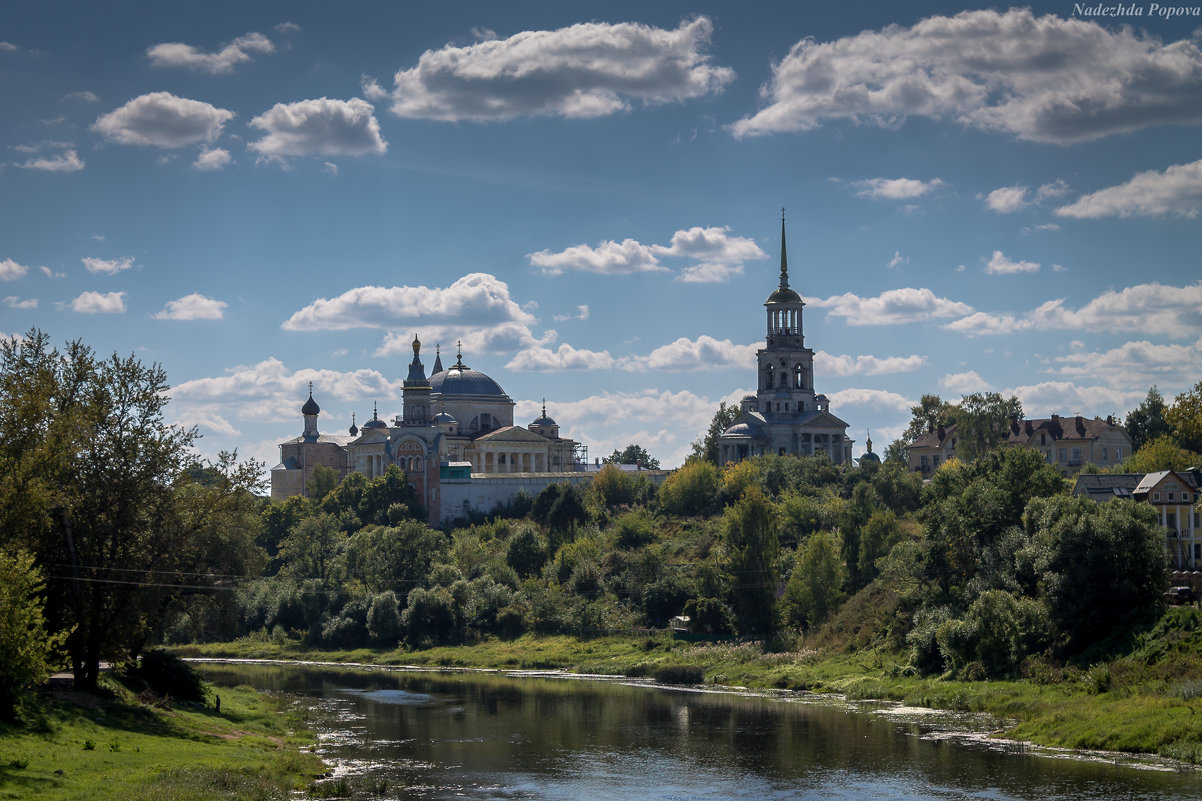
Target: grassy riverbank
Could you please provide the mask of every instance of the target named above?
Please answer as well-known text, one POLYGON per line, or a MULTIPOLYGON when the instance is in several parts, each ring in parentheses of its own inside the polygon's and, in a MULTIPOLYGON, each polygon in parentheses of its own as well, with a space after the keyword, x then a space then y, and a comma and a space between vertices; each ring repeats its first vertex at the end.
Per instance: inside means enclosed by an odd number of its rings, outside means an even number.
POLYGON ((413 650, 312 651, 300 648, 297 642, 252 637, 229 643, 180 648, 178 654, 192 656, 311 660, 417 666, 511 670, 558 670, 597 675, 654 676, 665 669, 697 666, 710 684, 842 694, 853 700, 879 699, 932 708, 988 713, 1000 719, 998 735, 1022 739, 1046 746, 1151 753, 1202 764, 1202 612, 1184 608, 1167 610, 1154 627, 1134 637, 1125 656, 1086 667, 1031 663, 1028 678, 1010 681, 960 681, 936 677, 917 677, 907 665, 909 655, 881 648, 817 648, 767 649, 760 643, 685 643, 664 635, 587 638, 525 636, 510 640, 491 639, 471 645, 413 650))
POLYGON ((291 798, 291 790, 306 786, 325 769, 318 756, 304 751, 312 741, 299 714, 282 700, 247 688, 221 689, 221 714, 210 705, 162 708, 142 703, 126 688, 112 680, 105 680, 103 696, 71 692, 41 694, 29 706, 26 725, 0 724, 0 799, 119 801, 208 801, 215 798, 254 801, 291 798))

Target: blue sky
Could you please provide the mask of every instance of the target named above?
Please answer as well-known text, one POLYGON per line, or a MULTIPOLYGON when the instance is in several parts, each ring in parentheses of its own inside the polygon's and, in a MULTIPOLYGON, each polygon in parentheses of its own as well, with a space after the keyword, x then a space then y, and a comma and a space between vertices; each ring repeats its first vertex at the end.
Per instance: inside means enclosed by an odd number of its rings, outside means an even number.
POLYGON ((637 441, 668 465, 680 464, 722 400, 735 401, 754 386, 754 352, 764 336, 763 302, 776 285, 781 207, 786 208, 791 285, 805 297, 804 332, 817 353, 814 380, 861 449, 869 428, 878 452, 903 429, 919 396, 993 390, 1020 396, 1028 416, 1126 414, 1155 382, 1170 397, 1201 379, 1202 16, 1163 16, 1152 3, 1122 7, 1143 13, 1101 17, 1096 3, 976 7, 943 3, 518 2, 376 3, 3 3, 0 20, 0 335, 41 327, 59 343, 71 339, 163 364, 172 385, 171 421, 199 427, 203 454, 231 448, 274 465, 279 441, 299 433, 308 382, 313 381, 325 432, 397 411, 414 332, 429 367, 438 343, 446 363, 462 340, 464 363, 493 375, 517 402, 516 423, 534 420, 540 404, 596 456, 637 441))

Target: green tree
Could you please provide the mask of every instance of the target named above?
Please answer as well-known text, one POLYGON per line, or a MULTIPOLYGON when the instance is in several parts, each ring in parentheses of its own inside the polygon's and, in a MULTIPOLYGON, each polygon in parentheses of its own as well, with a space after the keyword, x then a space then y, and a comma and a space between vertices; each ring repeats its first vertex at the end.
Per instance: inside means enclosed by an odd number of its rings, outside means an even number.
POLYGON ((592 482, 592 488, 603 505, 609 508, 632 504, 635 498, 635 489, 634 478, 618 468, 612 463, 608 463, 597 473, 592 482))
POLYGON ((1202 452, 1202 382, 1198 382, 1189 390, 1177 396, 1172 405, 1165 413, 1165 422, 1172 427, 1174 436, 1182 447, 1192 452, 1202 452))
POLYGON ((506 563, 523 579, 537 574, 545 563, 548 557, 545 547, 537 531, 527 525, 514 535, 509 544, 506 553, 506 563))
POLYGON ((720 480, 718 471, 714 464, 701 459, 691 458, 668 476, 660 487, 659 496, 660 505, 667 514, 686 516, 704 515, 714 509, 717 503, 720 480))
POLYGON ((1053 623, 1065 640, 1067 653, 1077 653, 1121 623, 1142 614, 1158 605, 1167 580, 1166 540, 1153 508, 1147 504, 1114 500, 1099 504, 1080 497, 1060 495, 1032 500, 1023 516, 1024 531, 1030 543, 1030 558, 1053 623))
POLYGON ((308 486, 309 494, 314 500, 320 502, 340 484, 340 478, 337 470, 322 464, 314 465, 308 486))
POLYGON ((198 551, 188 545, 194 533, 181 510, 177 486, 189 463, 195 432, 165 423, 168 386, 162 367, 115 355, 102 360, 80 342, 70 342, 60 354, 44 333, 33 329, 28 335, 0 342, 0 547, 25 546, 42 565, 55 565, 55 578, 47 584, 46 617, 58 631, 71 630, 66 645, 79 688, 94 689, 102 659, 125 660, 138 653, 189 576, 208 567, 192 562, 198 551))
POLYGON ((776 518, 772 504, 757 487, 749 487, 736 503, 723 514, 722 531, 732 583, 731 597, 740 632, 744 634, 762 634, 770 632, 776 628, 776 598, 777 580, 776 563, 779 549, 776 528, 776 518))
POLYGON ((47 633, 41 597, 44 587, 40 571, 34 565, 34 556, 21 548, 11 553, 0 549, 0 720, 12 720, 25 689, 42 683, 55 665, 57 653, 69 632, 63 631, 53 634, 47 633))
POLYGON ((1166 470, 1184 470, 1202 463, 1202 457, 1198 453, 1187 450, 1180 445, 1175 437, 1167 433, 1144 443, 1142 447, 1123 462, 1122 468, 1124 472, 1148 473, 1166 470))
POLYGON ((902 442, 908 444, 927 433, 928 431, 951 423, 953 405, 942 400, 937 394, 924 394, 917 405, 911 407, 912 418, 907 428, 900 438, 902 442))
POLYGON ((417 498, 416 491, 409 482, 404 472, 395 464, 390 464, 382 475, 367 481, 360 497, 357 509, 359 518, 366 524, 386 525, 395 521, 390 518, 391 511, 397 504, 406 510, 405 515, 418 520, 424 519, 417 498))
POLYGON ((733 424, 740 414, 740 408, 736 405, 727 405, 725 401, 721 401, 705 434, 698 440, 692 443, 692 457, 702 460, 716 466, 718 462, 718 440, 722 433, 733 424))
POLYGON ((877 565, 878 560, 887 555, 902 538, 901 526, 893 510, 878 510, 873 512, 860 531, 859 542, 858 566, 861 579, 865 583, 876 577, 879 572, 877 565))
POLYGON ((395 526, 367 526, 349 537, 346 543, 345 560, 349 576, 358 581, 371 593, 394 591, 403 599, 412 587, 424 585, 434 566, 447 558, 450 548, 447 536, 415 520, 406 520, 395 526))
POLYGON ((1008 436, 1012 419, 1021 420, 1023 415, 1021 403, 1017 397, 1003 398, 999 393, 991 392, 986 394, 976 393, 962 397, 961 403, 954 407, 950 413, 956 426, 957 456, 965 461, 970 461, 1004 444, 1008 436))
POLYGON ((615 449, 611 455, 602 461, 613 464, 637 465, 646 469, 657 470, 661 467, 659 461, 651 456, 644 448, 636 444, 631 444, 621 451, 615 449))
POLYGON ((280 551, 283 563, 281 573, 297 578, 315 579, 328 587, 337 576, 340 557, 347 541, 347 534, 339 528, 337 520, 331 514, 323 512, 303 519, 287 536, 282 543, 280 551))
POLYGON ((811 536, 799 549, 782 604, 786 622, 795 627, 812 628, 821 625, 842 602, 845 597, 842 588, 846 581, 846 571, 839 557, 839 547, 831 533, 826 531, 819 531, 811 536))
POLYGON ((1149 390, 1143 402, 1127 414, 1125 421, 1125 428, 1132 441, 1132 451, 1138 451, 1144 444, 1164 435, 1171 433, 1172 428, 1166 420, 1165 415, 1168 408, 1157 386, 1153 385, 1149 390))

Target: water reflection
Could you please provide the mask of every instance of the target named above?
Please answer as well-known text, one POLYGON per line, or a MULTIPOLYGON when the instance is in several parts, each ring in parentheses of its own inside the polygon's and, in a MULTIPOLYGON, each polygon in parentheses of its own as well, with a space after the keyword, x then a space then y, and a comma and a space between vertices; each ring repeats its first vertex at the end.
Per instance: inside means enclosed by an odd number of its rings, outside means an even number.
POLYGON ((342 774, 366 778, 388 788, 383 797, 406 799, 566 799, 588 801, 627 799, 1012 799, 1202 799, 1202 779, 1196 774, 1177 774, 1031 755, 937 736, 941 724, 847 711, 830 705, 711 693, 690 693, 617 683, 476 674, 411 673, 286 666, 205 664, 202 669, 213 681, 295 693, 312 698, 323 756, 342 774))

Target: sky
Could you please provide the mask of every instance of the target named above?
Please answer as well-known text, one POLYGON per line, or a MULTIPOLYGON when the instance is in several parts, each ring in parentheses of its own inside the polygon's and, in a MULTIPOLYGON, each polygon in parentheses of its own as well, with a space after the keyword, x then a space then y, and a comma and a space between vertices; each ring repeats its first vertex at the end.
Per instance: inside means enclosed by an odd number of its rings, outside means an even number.
POLYGON ((516 402, 515 424, 547 412, 595 458, 637 442, 668 467, 682 463, 719 406, 755 389, 755 352, 765 339, 764 301, 778 283, 781 212, 785 208, 791 286, 803 296, 805 343, 816 351, 814 381, 862 453, 868 432, 878 453, 905 428, 920 396, 994 391, 1020 397, 1026 416, 1127 414, 1155 383, 1169 399, 1202 379, 1202 145, 1202 15, 1168 12, 1156 4, 1040 3, 1020 8, 929 2, 339 2, 7 2, 0 4, 0 336, 43 329, 57 345, 79 338, 103 355, 120 353, 163 365, 171 387, 168 420, 197 428, 202 456, 230 450, 274 466, 279 442, 299 434, 310 381, 326 433, 397 413, 415 333, 428 370, 436 353, 490 374, 516 402))

